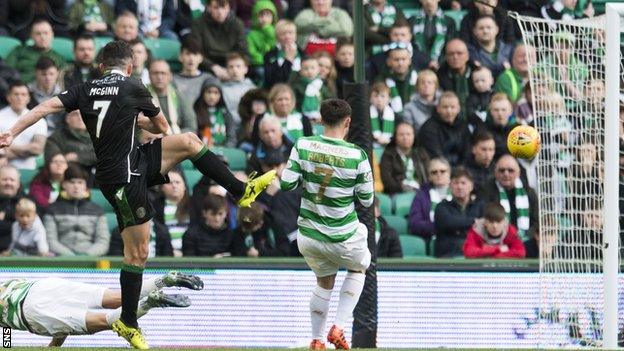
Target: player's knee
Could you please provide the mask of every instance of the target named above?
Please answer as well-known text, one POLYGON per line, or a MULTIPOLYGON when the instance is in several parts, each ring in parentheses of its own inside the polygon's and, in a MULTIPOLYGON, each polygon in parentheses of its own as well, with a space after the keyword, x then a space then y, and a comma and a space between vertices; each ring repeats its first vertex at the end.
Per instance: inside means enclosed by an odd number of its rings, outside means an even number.
POLYGON ((184 138, 184 146, 185 148, 189 153, 193 155, 200 151, 203 146, 202 142, 196 134, 191 132, 187 132, 183 134, 184 138))
POLYGON ((131 264, 139 266, 144 266, 149 254, 149 246, 147 245, 141 245, 136 247, 130 252, 129 253, 129 257, 127 257, 131 262, 131 264))

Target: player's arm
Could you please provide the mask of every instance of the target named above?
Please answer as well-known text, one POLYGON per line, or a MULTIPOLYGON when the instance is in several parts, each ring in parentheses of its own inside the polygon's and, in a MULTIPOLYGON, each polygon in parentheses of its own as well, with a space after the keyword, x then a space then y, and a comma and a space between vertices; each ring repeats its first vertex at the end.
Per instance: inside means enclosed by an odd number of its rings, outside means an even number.
POLYGON ((61 112, 66 108, 58 97, 54 97, 40 104, 23 116, 7 131, 0 133, 0 148, 9 146, 14 138, 26 129, 34 124, 42 118, 49 114, 61 112))
POLYGON ((48 346, 49 347, 61 347, 66 339, 67 337, 67 335, 62 335, 64 336, 55 336, 50 342, 48 346))
POLYGON ((282 175, 280 182, 280 188, 285 191, 294 190, 299 185, 301 178, 301 171, 298 152, 296 145, 291 149, 291 154, 288 161, 286 169, 283 170, 282 175))
POLYGON ((144 114, 139 114, 137 123, 140 128, 153 134, 167 134, 170 128, 168 122, 161 110, 155 117, 149 118, 143 115, 144 114))
POLYGON ((365 207, 370 207, 373 203, 374 193, 374 189, 373 178, 370 163, 364 152, 364 159, 359 163, 358 167, 357 178, 356 176, 355 194, 360 203, 365 207))

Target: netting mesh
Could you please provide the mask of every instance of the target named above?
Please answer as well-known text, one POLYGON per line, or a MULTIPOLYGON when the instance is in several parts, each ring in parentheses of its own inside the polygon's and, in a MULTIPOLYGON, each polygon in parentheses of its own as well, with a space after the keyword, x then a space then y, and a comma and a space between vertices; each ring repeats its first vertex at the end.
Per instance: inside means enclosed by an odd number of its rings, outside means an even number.
POLYGON ((540 211, 540 270, 541 274, 540 313, 542 320, 540 342, 542 346, 557 346, 570 345, 601 346, 603 315, 604 317, 602 275, 602 262, 603 230, 602 209, 605 191, 617 191, 616 185, 604 186, 605 104, 605 74, 617 74, 605 71, 605 17, 563 22, 547 21, 530 17, 517 16, 529 60, 529 74, 535 123, 542 139, 542 149, 536 162, 540 211))

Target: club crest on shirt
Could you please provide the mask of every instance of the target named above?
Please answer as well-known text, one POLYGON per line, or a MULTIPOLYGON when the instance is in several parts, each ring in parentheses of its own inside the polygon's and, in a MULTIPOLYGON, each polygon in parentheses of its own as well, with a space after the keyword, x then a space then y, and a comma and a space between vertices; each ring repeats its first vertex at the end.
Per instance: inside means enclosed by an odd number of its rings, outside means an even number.
POLYGON ((144 218, 146 214, 146 211, 144 207, 140 207, 136 209, 136 214, 138 218, 144 218))

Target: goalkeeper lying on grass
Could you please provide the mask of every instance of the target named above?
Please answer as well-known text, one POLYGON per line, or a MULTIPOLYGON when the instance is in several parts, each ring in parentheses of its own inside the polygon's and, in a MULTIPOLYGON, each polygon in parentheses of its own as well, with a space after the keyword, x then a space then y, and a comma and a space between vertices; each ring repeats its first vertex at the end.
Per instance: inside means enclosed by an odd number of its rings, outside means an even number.
MULTIPOLYGON (((0 326, 20 330, 28 331, 34 334, 54 337, 48 346, 61 346, 68 335, 92 334, 111 329, 112 323, 119 319, 121 312, 121 292, 100 286, 81 283, 59 278, 48 278, 39 280, 12 279, 0 284, 0 326), (110 309, 97 313, 96 309, 110 309)), ((180 294, 165 294, 161 289, 165 287, 183 287, 195 290, 203 290, 203 283, 199 277, 173 271, 161 276, 143 281, 137 315, 141 317, 154 307, 187 307, 191 305, 188 296, 180 294)))

